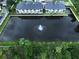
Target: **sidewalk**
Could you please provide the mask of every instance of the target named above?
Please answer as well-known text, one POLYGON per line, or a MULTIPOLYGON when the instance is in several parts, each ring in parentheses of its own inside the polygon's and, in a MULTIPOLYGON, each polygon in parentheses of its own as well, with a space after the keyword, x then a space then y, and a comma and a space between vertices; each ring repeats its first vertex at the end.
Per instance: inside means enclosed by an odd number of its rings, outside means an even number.
POLYGON ((9 11, 5 8, 1 11, 1 15, 0 16, 2 16, 0 24, 0 35, 6 25, 9 19, 7 18, 9 18, 8 13, 9 15, 9 11))

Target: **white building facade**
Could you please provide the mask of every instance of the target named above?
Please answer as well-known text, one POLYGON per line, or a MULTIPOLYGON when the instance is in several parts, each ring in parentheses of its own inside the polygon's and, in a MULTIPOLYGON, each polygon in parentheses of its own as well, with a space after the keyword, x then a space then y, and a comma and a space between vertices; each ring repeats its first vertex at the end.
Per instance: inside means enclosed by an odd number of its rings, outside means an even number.
POLYGON ((0 7, 0 12, 1 10, 1 5, 0 7))
POLYGON ((23 10, 17 10, 19 9, 16 10, 17 14, 42 14, 43 12, 39 10, 25 10, 27 9, 23 10))

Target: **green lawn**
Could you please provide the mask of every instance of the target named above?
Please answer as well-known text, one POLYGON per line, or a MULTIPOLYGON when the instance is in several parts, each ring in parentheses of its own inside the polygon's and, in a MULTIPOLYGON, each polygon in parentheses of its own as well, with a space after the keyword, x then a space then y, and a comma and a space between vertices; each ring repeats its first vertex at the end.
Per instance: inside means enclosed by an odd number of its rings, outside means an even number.
POLYGON ((21 15, 13 14, 10 16, 68 16, 68 14, 64 12, 65 13, 58 13, 48 14, 50 13, 46 14, 48 13, 38 14, 29 14, 25 15, 27 14, 23 15, 25 14, 21 15))

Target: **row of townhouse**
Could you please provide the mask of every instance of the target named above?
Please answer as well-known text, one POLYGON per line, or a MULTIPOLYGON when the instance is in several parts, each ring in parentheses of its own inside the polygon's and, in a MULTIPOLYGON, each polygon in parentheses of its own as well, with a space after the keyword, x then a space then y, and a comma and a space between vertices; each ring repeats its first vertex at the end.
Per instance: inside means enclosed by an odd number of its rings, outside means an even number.
POLYGON ((16 13, 19 14, 30 14, 28 13, 33 14, 40 14, 44 13, 45 10, 45 13, 64 13, 66 10, 66 8, 64 4, 60 3, 56 3, 56 4, 51 2, 47 2, 43 5, 42 3, 38 2, 19 2, 21 3, 17 4, 16 9, 16 13))

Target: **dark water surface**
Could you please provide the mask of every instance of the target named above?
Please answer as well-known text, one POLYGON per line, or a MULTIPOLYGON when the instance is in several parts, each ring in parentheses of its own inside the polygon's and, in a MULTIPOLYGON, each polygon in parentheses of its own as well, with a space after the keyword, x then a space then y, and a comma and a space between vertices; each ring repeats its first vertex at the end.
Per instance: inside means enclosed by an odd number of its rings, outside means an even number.
POLYGON ((18 40, 20 38, 24 38, 32 40, 41 41, 47 41, 60 40, 71 41, 75 41, 79 40, 79 26, 77 21, 72 21, 76 18, 73 18, 69 16, 70 17, 27 17, 29 18, 25 17, 11 17, 9 21, 1 35, 0 38, 1 41, 18 40), (40 25, 44 28, 41 29, 41 31, 38 29, 40 25))

